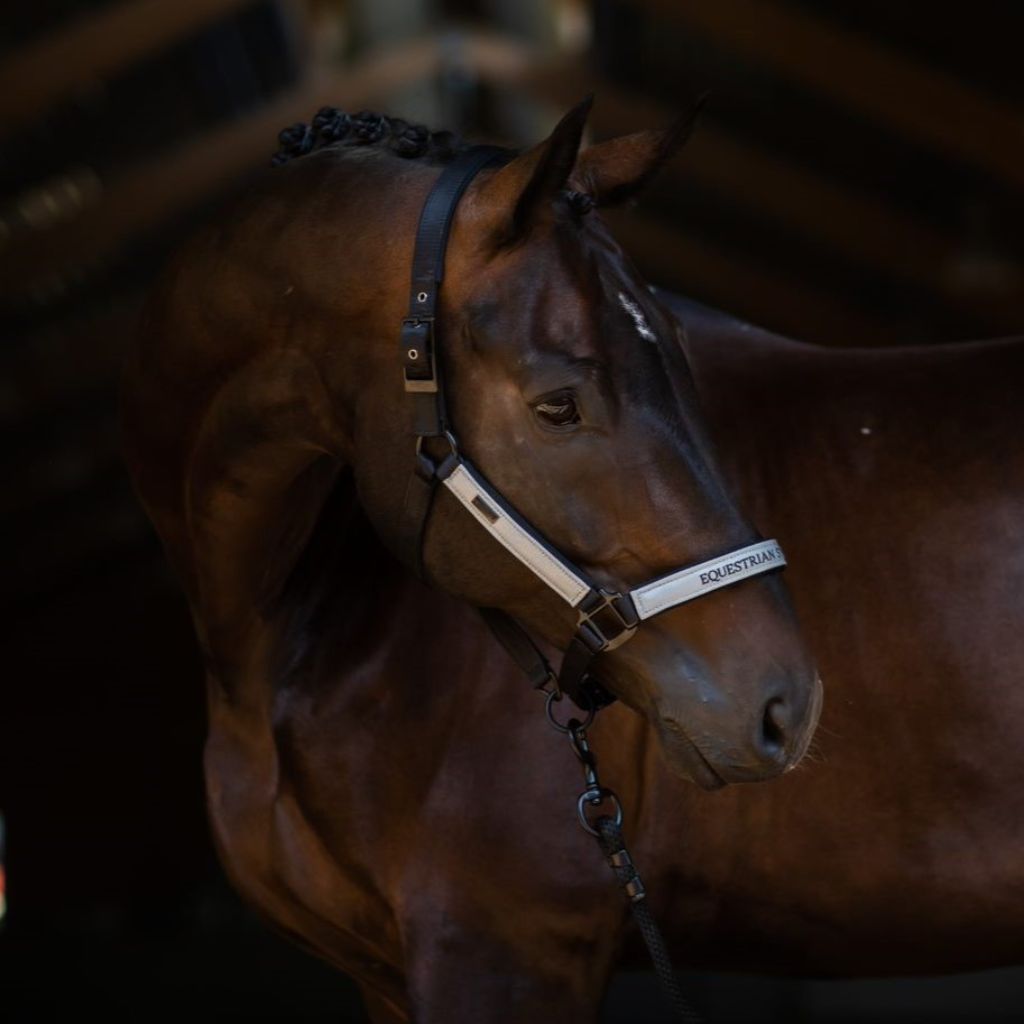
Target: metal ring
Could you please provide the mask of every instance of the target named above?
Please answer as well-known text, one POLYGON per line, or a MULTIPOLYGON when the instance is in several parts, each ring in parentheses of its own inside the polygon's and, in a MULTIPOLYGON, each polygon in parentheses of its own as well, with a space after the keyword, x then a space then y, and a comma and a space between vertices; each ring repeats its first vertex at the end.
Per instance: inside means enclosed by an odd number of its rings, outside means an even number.
POLYGON ((427 301, 428 295, 426 291, 422 291, 417 294, 417 301, 420 303, 424 303, 427 301))
POLYGON ((623 812, 621 804, 616 794, 612 790, 601 786, 598 790, 586 789, 580 796, 577 803, 578 818, 582 827, 590 834, 596 837, 600 836, 598 830, 591 825, 586 813, 585 806, 589 805, 597 807, 606 800, 611 800, 614 805, 615 813, 614 822, 616 827, 621 827, 623 820, 623 812))
MULTIPOLYGON (((429 464, 435 468, 439 465, 443 458, 435 458, 424 451, 424 442, 428 438, 423 435, 418 435, 415 444, 415 452, 417 459, 426 460, 429 464)), ((445 430, 442 436, 449 446, 451 454, 458 455, 458 450, 457 440, 449 430, 445 430)))
MULTIPOLYGON (((548 719, 551 724, 555 729, 564 734, 568 734, 570 731, 569 725, 564 725, 555 718, 552 708, 553 703, 561 700, 563 695, 562 691, 557 689, 548 692, 545 708, 548 719)), ((591 702, 591 706, 587 709, 585 718, 581 723, 580 728, 585 729, 592 723, 596 714, 596 709, 591 702)))

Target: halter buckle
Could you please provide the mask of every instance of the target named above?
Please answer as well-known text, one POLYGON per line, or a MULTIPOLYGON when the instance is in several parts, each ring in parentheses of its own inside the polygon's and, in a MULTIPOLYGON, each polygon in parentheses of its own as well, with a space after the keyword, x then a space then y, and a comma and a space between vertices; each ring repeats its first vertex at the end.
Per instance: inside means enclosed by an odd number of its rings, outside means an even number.
POLYGON ((579 606, 579 618, 577 626, 577 636, 594 653, 615 649, 633 636, 639 624, 639 618, 629 596, 601 589, 591 592, 579 606))
POLYGON ((412 317, 402 320, 401 339, 405 391, 415 393, 436 393, 438 389, 434 344, 433 317, 412 317))

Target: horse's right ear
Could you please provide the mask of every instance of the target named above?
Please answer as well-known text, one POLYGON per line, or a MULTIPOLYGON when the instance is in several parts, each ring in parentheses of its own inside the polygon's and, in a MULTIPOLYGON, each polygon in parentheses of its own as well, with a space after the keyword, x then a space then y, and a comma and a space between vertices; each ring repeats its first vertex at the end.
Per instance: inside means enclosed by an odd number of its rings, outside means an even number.
POLYGON ((495 226, 495 243, 500 246, 512 245, 526 236, 531 226, 550 206, 550 201, 563 189, 576 161, 584 128, 592 103, 592 96, 588 96, 561 119, 547 139, 501 168, 483 187, 485 200, 489 207, 497 211, 499 220, 495 226))
POLYGON ((643 131, 609 140, 589 147, 580 156, 573 174, 573 187, 591 198, 598 207, 618 205, 636 196, 689 138, 708 96, 705 92, 688 112, 665 131, 643 131))

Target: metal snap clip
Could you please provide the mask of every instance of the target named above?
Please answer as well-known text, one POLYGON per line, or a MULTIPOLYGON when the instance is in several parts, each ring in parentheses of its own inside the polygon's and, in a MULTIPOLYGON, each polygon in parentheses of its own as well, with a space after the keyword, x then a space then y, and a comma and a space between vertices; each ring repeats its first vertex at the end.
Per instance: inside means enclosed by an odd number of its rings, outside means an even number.
POLYGON ((586 811, 586 806, 598 807, 608 799, 614 804, 614 823, 617 827, 621 827, 623 819, 622 807, 616 794, 605 786, 598 789, 588 789, 581 793, 577 803, 577 810, 580 823, 586 832, 596 837, 600 835, 598 831, 591 823, 586 811))

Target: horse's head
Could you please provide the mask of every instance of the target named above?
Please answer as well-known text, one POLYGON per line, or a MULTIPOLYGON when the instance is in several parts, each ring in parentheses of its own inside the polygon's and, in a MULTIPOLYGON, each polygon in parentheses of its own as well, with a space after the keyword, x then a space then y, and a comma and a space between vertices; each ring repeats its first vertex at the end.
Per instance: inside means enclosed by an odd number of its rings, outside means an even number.
MULTIPOLYGON (((593 210, 630 196, 670 153, 685 131, 639 133, 578 151, 587 105, 570 113, 544 143, 496 170, 481 172, 458 207, 451 236, 438 325, 450 416, 462 448, 512 506, 557 548, 603 586, 619 591, 750 543, 758 536, 728 495, 704 431, 677 321, 651 294, 593 210)), ((653 723, 672 767, 703 785, 767 778, 796 763, 807 747, 820 703, 820 688, 781 578, 771 575, 747 580, 645 621, 630 642, 599 656, 600 677, 610 690, 653 723)), ((575 613, 478 527, 450 494, 440 491, 423 544, 425 571, 434 584, 475 604, 503 609, 562 650, 576 627, 575 613)), ((386 539, 412 462, 406 434, 399 443, 364 448, 353 457, 363 499, 386 539)), ((397 367, 380 402, 363 403, 372 418, 362 433, 369 438, 405 423, 397 367)))

